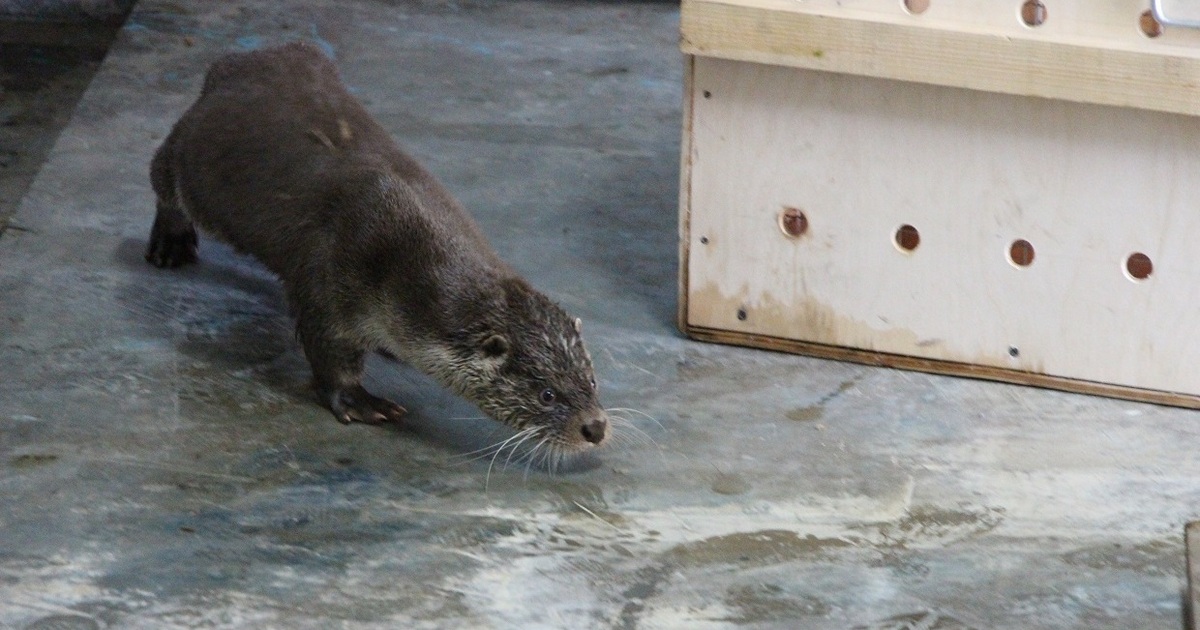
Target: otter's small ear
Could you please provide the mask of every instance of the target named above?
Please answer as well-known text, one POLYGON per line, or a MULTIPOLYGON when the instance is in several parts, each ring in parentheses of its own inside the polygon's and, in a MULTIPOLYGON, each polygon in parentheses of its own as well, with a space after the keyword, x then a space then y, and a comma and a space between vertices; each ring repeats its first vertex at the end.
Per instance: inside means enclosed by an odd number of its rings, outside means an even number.
POLYGON ((574 328, 577 333, 582 333, 582 320, 579 318, 575 318, 574 323, 574 328))
POLYGON ((509 349, 509 343, 506 338, 500 335, 492 335, 483 342, 481 349, 485 355, 492 358, 496 358, 505 355, 509 349))

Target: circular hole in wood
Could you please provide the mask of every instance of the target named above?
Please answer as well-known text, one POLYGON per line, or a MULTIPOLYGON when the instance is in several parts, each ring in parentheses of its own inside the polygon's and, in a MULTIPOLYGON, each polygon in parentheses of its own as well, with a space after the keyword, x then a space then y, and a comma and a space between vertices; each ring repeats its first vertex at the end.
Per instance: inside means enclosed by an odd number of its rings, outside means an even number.
POLYGON ((1026 25, 1032 27, 1040 26, 1045 22, 1047 15, 1047 11, 1044 3, 1040 0, 1026 0, 1021 6, 1020 15, 1022 22, 1026 25))
POLYGON ((920 14, 924 12, 929 8, 930 0, 903 0, 903 5, 906 10, 907 11, 912 14, 920 14))
POLYGON ((709 240, 707 236, 701 236, 699 240, 701 244, 705 244, 705 245, 709 243, 709 240))
POLYGON ((1147 255, 1137 252, 1130 255, 1126 260, 1125 269, 1130 278, 1136 280, 1146 280, 1153 272, 1153 265, 1151 260, 1147 255))
POLYGON ((797 238, 807 232, 809 226, 807 217, 800 209, 792 207, 785 207, 779 216, 779 224, 780 228, 785 235, 791 238, 797 238))
POLYGON ((1163 26, 1154 16, 1150 10, 1144 10, 1139 18, 1139 26, 1142 33, 1149 38, 1156 38, 1163 34, 1163 26))
POLYGON ((1011 244, 1008 254, 1010 262, 1014 265, 1020 267, 1025 267, 1029 265, 1033 262, 1035 255, 1035 250, 1031 243, 1023 239, 1018 239, 1011 244))
POLYGON ((711 98, 712 94, 710 90, 704 90, 703 93, 703 97, 707 99, 711 98))
POLYGON ((745 308, 739 308, 736 314, 738 321, 744 321, 748 318, 748 314, 745 308))
POLYGON ((920 242, 920 232, 913 226, 908 224, 904 224, 897 229, 894 235, 894 243, 897 248, 904 252, 911 252, 919 246, 920 242))

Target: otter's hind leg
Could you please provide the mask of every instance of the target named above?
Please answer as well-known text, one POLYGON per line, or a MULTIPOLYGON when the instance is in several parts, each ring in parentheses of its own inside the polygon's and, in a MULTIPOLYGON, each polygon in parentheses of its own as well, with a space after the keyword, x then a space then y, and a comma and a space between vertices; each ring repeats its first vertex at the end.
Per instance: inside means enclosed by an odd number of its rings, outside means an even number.
POLYGON ((169 138, 156 153, 151 165, 151 180, 157 198, 156 215, 145 256, 145 260, 158 267, 176 267, 197 261, 197 234, 193 223, 183 209, 168 155, 170 144, 169 138))
POLYGON ((365 351, 348 342, 340 341, 301 315, 297 330, 312 369, 316 389, 321 402, 331 410, 338 421, 344 424, 355 422, 374 424, 399 421, 407 411, 401 406, 389 400, 372 395, 362 387, 361 382, 364 365, 365 351))

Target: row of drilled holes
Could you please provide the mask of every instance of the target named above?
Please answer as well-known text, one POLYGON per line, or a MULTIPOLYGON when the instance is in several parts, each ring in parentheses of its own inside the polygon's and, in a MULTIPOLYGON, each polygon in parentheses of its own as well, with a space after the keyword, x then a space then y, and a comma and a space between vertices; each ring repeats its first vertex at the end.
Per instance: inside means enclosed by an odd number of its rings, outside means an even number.
MULTIPOLYGON (((779 227, 785 235, 792 238, 798 238, 808 230, 808 220, 804 213, 796 208, 786 208, 779 214, 779 227)), ((1125 263, 1125 271, 1129 280, 1140 281, 1147 279, 1153 272, 1152 260, 1142 252, 1135 252, 1127 257, 1125 263)), ((1027 267, 1033 263, 1035 256, 1035 247, 1026 239, 1018 239, 1012 242, 1008 250, 1008 260, 1014 266, 1020 268, 1027 267)), ((905 223, 897 229, 893 236, 893 242, 897 249, 907 254, 917 250, 921 240, 920 233, 916 227, 905 223)))
MULTIPOLYGON (((1138 251, 1127 256, 1125 263, 1125 271, 1130 280, 1140 281, 1146 279, 1153 273, 1153 265, 1151 259, 1145 254, 1138 251)), ((1008 250, 1008 260, 1014 267, 1027 267, 1033 263, 1035 255, 1034 246, 1028 241, 1024 239, 1018 239, 1012 242, 1008 250)), ((896 247, 903 252, 912 252, 920 245, 920 233, 914 226, 906 224, 899 227, 895 233, 893 240, 896 247)))
MULTIPOLYGON (((1020 6, 1019 17, 1022 23, 1029 27, 1036 27, 1045 23, 1048 13, 1045 3, 1041 0, 1025 0, 1020 6)), ((1152 38, 1160 36, 1163 32, 1163 27, 1155 18, 1150 10, 1144 10, 1139 17, 1138 24, 1142 34, 1152 38)), ((932 0, 901 0, 903 7, 910 13, 916 15, 923 14, 929 7, 932 0)))

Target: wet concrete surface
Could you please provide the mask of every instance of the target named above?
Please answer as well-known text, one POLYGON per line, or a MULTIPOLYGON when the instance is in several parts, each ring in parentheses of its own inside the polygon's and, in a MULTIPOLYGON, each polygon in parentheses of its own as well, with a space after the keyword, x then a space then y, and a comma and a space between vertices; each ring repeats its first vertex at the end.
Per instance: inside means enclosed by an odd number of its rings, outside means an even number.
POLYGON ((677 7, 670 4, 534 2, 209 2, 146 0, 139 3, 23 199, 0 249, 0 627, 27 628, 923 628, 1180 628, 1184 582, 1182 525, 1200 510, 1199 416, 1195 412, 694 343, 674 330, 680 74, 677 7), (414 371, 379 358, 370 362, 367 387, 402 402, 412 413, 404 427, 341 426, 313 402, 306 368, 276 282, 260 265, 203 236, 200 264, 178 271, 154 270, 140 258, 154 211, 146 164, 171 124, 195 96, 204 67, 220 54, 293 39, 313 40, 330 52, 365 105, 471 209, 499 251, 534 283, 583 319, 605 402, 630 423, 612 446, 552 474, 519 454, 476 452, 511 435, 414 371))
MULTIPOLYGON (((100 25, 77 29, 90 33, 85 46, 63 40, 56 26, 38 27, 39 34, 49 32, 48 36, 36 38, 41 42, 31 42, 8 31, 12 22, 0 21, 0 235, 8 228, 20 229, 9 224, 9 220, 40 170, 58 135, 66 126, 77 103, 98 68, 116 28, 100 25)), ((28 23, 20 23, 22 29, 32 28, 28 23)))

